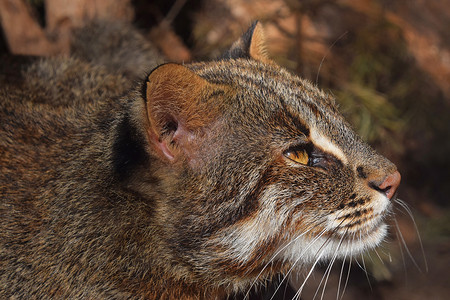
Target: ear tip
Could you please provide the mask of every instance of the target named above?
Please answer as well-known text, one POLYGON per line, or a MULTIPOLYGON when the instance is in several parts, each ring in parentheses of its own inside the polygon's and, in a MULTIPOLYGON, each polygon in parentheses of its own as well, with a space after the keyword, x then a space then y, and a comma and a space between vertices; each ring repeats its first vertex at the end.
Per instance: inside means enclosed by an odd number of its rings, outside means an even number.
POLYGON ((151 71, 147 76, 145 82, 145 90, 147 90, 150 84, 155 84, 153 83, 159 84, 160 82, 164 82, 168 83, 173 82, 182 82, 187 80, 188 78, 197 77, 195 73, 185 65, 177 63, 169 62, 170 63, 165 63, 158 66, 151 71))
POLYGON ((255 36, 260 37, 264 36, 264 31, 262 23, 258 20, 254 20, 250 25, 241 38, 242 39, 244 40, 244 45, 248 46, 249 48, 251 44, 255 38, 255 36))
POLYGON ((264 25, 261 21, 257 20, 253 21, 245 33, 251 37, 254 37, 255 35, 255 34, 264 36, 265 31, 264 29, 264 25))
POLYGON ((249 25, 249 30, 251 31, 255 31, 254 30, 257 26, 261 26, 261 22, 258 20, 254 20, 253 22, 252 20, 250 27, 249 25))
POLYGON ((230 49, 223 54, 219 59, 235 59, 242 58, 251 59, 268 63, 272 63, 267 52, 265 42, 265 32, 264 28, 263 23, 258 20, 254 20, 242 36, 232 45, 230 49))
POLYGON ((253 28, 253 30, 258 29, 263 29, 263 27, 264 27, 262 22, 259 20, 254 20, 251 24, 250 28, 253 28))
POLYGON ((172 62, 168 62, 159 65, 154 68, 147 74, 146 78, 149 79, 151 75, 158 72, 165 71, 169 69, 174 69, 180 67, 185 67, 181 65, 182 64, 172 62))
POLYGON ((266 45, 266 36, 263 24, 258 21, 252 23, 251 30, 252 28, 251 37, 251 42, 249 48, 249 53, 251 58, 267 63, 272 63, 267 50, 266 45))

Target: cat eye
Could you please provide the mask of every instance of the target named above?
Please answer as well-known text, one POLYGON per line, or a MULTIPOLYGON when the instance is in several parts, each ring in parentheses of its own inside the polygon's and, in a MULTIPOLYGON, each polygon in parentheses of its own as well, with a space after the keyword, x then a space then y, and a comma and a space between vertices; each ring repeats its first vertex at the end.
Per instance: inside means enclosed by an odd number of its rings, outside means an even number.
POLYGON ((302 149, 290 149, 284 153, 285 157, 297 163, 303 164, 304 165, 308 165, 309 161, 309 156, 306 150, 302 149))

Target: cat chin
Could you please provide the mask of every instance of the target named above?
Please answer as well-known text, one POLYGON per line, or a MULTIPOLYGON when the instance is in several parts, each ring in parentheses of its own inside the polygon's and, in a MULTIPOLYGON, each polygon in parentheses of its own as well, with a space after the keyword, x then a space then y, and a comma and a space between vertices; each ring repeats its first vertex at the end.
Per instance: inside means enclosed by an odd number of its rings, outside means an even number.
POLYGON ((319 262, 337 259, 343 259, 357 255, 363 252, 377 247, 384 239, 387 235, 388 229, 388 225, 383 223, 379 225, 369 233, 363 233, 351 236, 341 239, 337 237, 330 238, 326 236, 310 238, 299 237, 287 245, 285 245, 283 250, 279 253, 278 258, 287 262, 288 262, 294 266, 319 262))

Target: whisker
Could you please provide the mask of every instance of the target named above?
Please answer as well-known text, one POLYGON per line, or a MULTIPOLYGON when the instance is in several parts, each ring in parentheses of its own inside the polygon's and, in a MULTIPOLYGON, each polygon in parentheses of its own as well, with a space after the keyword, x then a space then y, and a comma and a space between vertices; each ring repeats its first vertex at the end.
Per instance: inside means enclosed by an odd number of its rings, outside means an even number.
MULTIPOLYGON (((314 228, 311 228, 306 231, 301 233, 294 239, 289 242, 278 250, 269 260, 261 270, 253 281, 249 288, 248 288, 247 292, 244 297, 244 300, 248 299, 251 290, 258 280, 261 275, 273 261, 276 257, 288 247, 300 238, 312 230, 314 228)), ((279 283, 282 284, 282 282, 279 283)), ((319 223, 320 224, 323 222, 319 223)))
POLYGON ((359 268, 364 272, 366 272, 366 271, 363 266, 359 263, 359 262, 355 257, 355 261, 359 268))
MULTIPOLYGON (((323 236, 326 231, 326 229, 324 229, 314 240, 309 243, 305 250, 303 250, 299 257, 288 271, 283 279, 281 283, 283 283, 287 277, 291 273, 293 269, 296 265, 301 257, 317 240, 323 236)), ((331 235, 338 229, 336 228, 331 232, 330 237, 328 237, 319 249, 319 251, 330 242, 331 235)), ((280 287, 277 287, 270 300, 272 300, 279 288, 280 287)), ((308 279, 310 274, 309 274, 305 280, 301 288, 302 290, 307 280, 308 279)), ((299 297, 301 293, 301 289, 294 295, 294 299, 298 293, 298 297, 299 297)), ((310 272, 313 270, 318 260, 316 260, 310 272)), ((318 259, 322 258, 321 257, 322 252, 326 250, 322 250, 318 259)), ((338 225, 339 226, 344 222, 346 218, 338 225)), ((325 221, 321 222, 322 223, 325 221)))
MULTIPOLYGON (((317 295, 319 291, 323 281, 324 281, 325 278, 328 273, 331 263, 335 260, 331 260, 327 267, 327 268, 324 273, 320 282, 319 283, 319 284, 313 297, 313 300, 314 300, 317 295)), ((333 256, 335 257, 334 254, 333 256)), ((324 285, 325 287, 325 282, 324 285)))
POLYGON ((374 263, 374 261, 372 257, 371 252, 366 252, 367 257, 369 258, 372 263, 373 265, 374 263))
POLYGON ((302 252, 299 256, 299 258, 294 262, 292 266, 285 275, 279 286, 277 287, 272 296, 270 299, 271 300, 272 300, 275 295, 279 289, 281 285, 286 279, 287 277, 292 271, 302 256, 317 240, 323 236, 326 231, 326 229, 324 229, 317 237, 312 240, 309 244, 302 252))
MULTIPOLYGON (((341 246, 343 241, 347 235, 349 229, 347 228, 342 236, 336 248, 335 253, 333 257, 324 274, 325 277, 326 275, 326 279, 322 290, 321 299, 323 299, 324 294, 327 282, 328 282, 329 276, 330 276, 332 267, 337 257, 338 252, 341 246)), ((338 224, 332 232, 330 236, 330 238, 340 229, 342 225, 347 219, 347 217, 346 217, 338 224)), ((317 289, 313 299, 314 299, 316 295, 320 288, 320 286, 324 278, 323 276, 322 279, 317 289)), ((346 252, 346 253, 344 257, 346 257, 348 249, 347 247, 346 252)), ((355 218, 354 216, 350 222, 352 222, 355 218)))
POLYGON ((403 266, 403 267, 405 274, 405 279, 407 276, 406 263, 404 254, 403 250, 403 246, 400 240, 399 233, 399 229, 397 223, 396 226, 396 231, 397 241, 399 246, 399 250, 401 255, 403 266))
MULTIPOLYGON (((343 240, 347 237, 348 231, 349 229, 347 228, 344 233, 341 237, 337 246, 334 254, 332 259, 329 264, 320 282, 313 299, 314 299, 318 292, 320 288, 322 281, 326 275, 326 279, 322 290, 321 296, 322 300, 324 295, 325 290, 332 268, 337 257, 338 252, 342 244, 343 240)), ((332 239, 330 238, 340 229, 342 225, 348 218, 349 217, 345 217, 333 230, 327 240, 327 241, 332 239)), ((347 247, 346 252, 344 258, 344 260, 347 255, 348 249, 347 247)), ((354 216, 350 222, 352 222, 355 218, 354 216)), ((339 290, 338 288, 338 292, 339 294, 339 290)))
POLYGON ((316 77, 316 79, 315 84, 318 85, 318 81, 321 68, 324 62, 324 61, 328 55, 331 51, 331 50, 337 42, 343 38, 348 32, 349 31, 345 31, 342 35, 337 38, 327 50, 327 51, 323 57, 320 63, 316 77))
MULTIPOLYGON (((342 276, 344 267, 345 265, 345 261, 347 257, 348 251, 349 251, 348 247, 347 247, 345 252, 343 261, 342 263, 342 267, 341 267, 339 279, 337 292, 336 296, 336 300, 340 299, 339 298, 339 294, 341 283, 342 276)), ((347 228, 343 235, 343 238, 346 238, 348 234, 348 230, 350 230, 347 228)), ((345 286, 343 292, 344 293, 345 291, 345 286)), ((348 279, 348 277, 349 273, 347 276, 347 281, 348 279)), ((349 266, 350 268, 350 265, 349 266)), ((342 295, 343 297, 343 294, 342 295)))
POLYGON ((398 236, 400 239, 400 240, 405 248, 405 250, 413 263, 417 269, 421 272, 423 272, 422 270, 417 263, 410 251, 408 245, 407 247, 406 241, 405 241, 402 233, 401 232, 396 218, 394 218, 394 221, 398 229, 398 236))
POLYGON ((407 204, 406 203, 406 202, 398 198, 397 197, 394 201, 402 207, 403 207, 408 214, 409 215, 410 215, 412 219, 415 219, 411 216, 413 215, 411 210, 407 204))
POLYGON ((342 294, 341 293, 341 297, 340 300, 342 300, 343 297, 348 284, 350 273, 352 264, 352 260, 353 258, 351 254, 349 258, 349 263, 346 279, 342 294))
MULTIPOLYGON (((323 300, 325 289, 328 282, 329 277, 331 273, 333 265, 336 260, 339 248, 340 248, 340 244, 339 244, 336 250, 335 255, 331 262, 330 266, 329 264, 329 269, 328 274, 325 281, 322 291, 321 298, 321 300, 323 300)), ((344 238, 343 236, 342 238, 344 238)))
MULTIPOLYGON (((285 284, 285 286, 282 299, 286 299, 286 294, 288 286, 288 284, 285 284)), ((289 278, 291 278, 292 274, 291 274, 287 276, 291 277, 289 278)))
POLYGON ((365 264, 365 260, 363 255, 361 252, 362 263, 364 267, 363 269, 365 273, 369 286, 371 291, 373 291, 373 290, 369 277, 369 273, 368 275, 367 269, 365 264))
MULTIPOLYGON (((311 275, 315 267, 318 262, 322 257, 321 257, 323 253, 325 250, 325 248, 324 247, 320 253, 319 253, 318 257, 312 266, 309 272, 304 280, 303 284, 301 286, 297 291, 294 297, 294 298, 299 297, 300 297, 302 291, 307 281, 311 275)), ((272 300, 272 298, 270 299, 272 300)))
POLYGON ((384 261, 381 257, 376 248, 373 249, 380 261, 383 265, 385 265, 384 261))
MULTIPOLYGON (((328 266, 321 281, 320 282, 315 294, 313 298, 314 300, 320 288, 322 282, 326 275, 326 279, 324 283, 321 295, 321 299, 323 299, 324 294, 327 283, 333 266, 338 254, 338 252, 346 235, 348 231, 348 228, 345 233, 342 236, 337 246, 334 254, 333 257, 328 266)), ((336 231, 341 226, 343 221, 337 226, 336 231)))
POLYGON ((337 290, 336 299, 337 300, 339 299, 339 295, 342 279, 343 272, 345 265, 345 261, 347 257, 348 249, 347 249, 345 253, 344 258, 342 262, 342 266, 341 266, 339 278, 337 290))
POLYGON ((428 272, 428 264, 423 246, 423 245, 420 233, 418 229, 418 227, 412 212, 408 205, 402 200, 397 198, 395 201, 397 203, 406 211, 410 218, 413 223, 417 236, 421 250, 425 267, 425 272, 428 272))
POLYGON ((392 263, 392 258, 391 254, 389 250, 384 248, 385 247, 380 247, 379 249, 384 255, 384 256, 388 257, 390 263, 392 263))
MULTIPOLYGON (((296 297, 298 297, 299 298, 303 289, 306 284, 307 281, 311 275, 315 267, 318 262, 322 257, 322 255, 326 248, 324 247, 331 241, 331 236, 329 236, 321 246, 318 251, 322 250, 321 251, 318 255, 318 257, 312 266, 303 283, 296 293, 296 297)), ((343 220, 341 223, 342 224, 343 220)), ((334 229, 333 232, 335 231, 334 229)))

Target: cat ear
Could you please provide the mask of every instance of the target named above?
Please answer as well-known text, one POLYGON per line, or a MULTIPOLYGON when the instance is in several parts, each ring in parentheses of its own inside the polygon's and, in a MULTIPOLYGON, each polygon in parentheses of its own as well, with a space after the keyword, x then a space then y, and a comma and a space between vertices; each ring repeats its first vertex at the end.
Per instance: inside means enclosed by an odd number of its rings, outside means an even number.
POLYGON ((265 36, 263 27, 260 22, 256 21, 250 27, 241 37, 239 40, 237 40, 227 52, 225 52, 222 58, 230 58, 234 59, 241 58, 249 58, 267 63, 272 63, 272 60, 268 56, 265 45, 265 36))
POLYGON ((206 105, 205 99, 212 89, 212 85, 202 78, 184 66, 176 64, 165 64, 152 71, 147 80, 145 90, 147 114, 149 122, 148 135, 151 143, 154 147, 158 155, 165 159, 172 161, 183 157, 188 159, 192 158, 196 144, 196 139, 202 130, 215 116, 212 109, 206 105))

